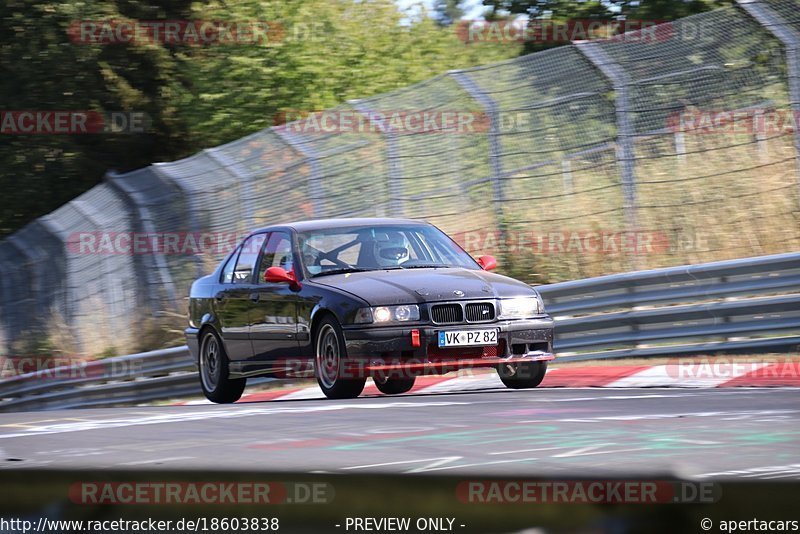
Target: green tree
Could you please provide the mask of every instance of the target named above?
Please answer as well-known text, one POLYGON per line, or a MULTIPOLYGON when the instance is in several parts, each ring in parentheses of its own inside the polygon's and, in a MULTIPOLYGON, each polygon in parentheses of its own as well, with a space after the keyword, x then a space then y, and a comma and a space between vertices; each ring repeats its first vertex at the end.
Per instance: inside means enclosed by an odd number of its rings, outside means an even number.
POLYGON ((104 1, 79 3, 12 1, 0 5, 0 63, 11 71, 0 79, 3 110, 45 110, 143 113, 153 120, 145 134, 87 135, 0 135, 0 186, 4 194, 0 207, 0 233, 8 233, 36 217, 45 214, 97 183, 107 169, 128 170, 145 165, 155 160, 169 159, 187 151, 185 122, 176 115, 173 95, 182 92, 180 71, 174 51, 162 46, 147 44, 122 44, 106 46, 73 42, 69 29, 80 20, 183 18, 189 13, 189 2, 175 1, 169 9, 153 8, 148 3, 132 2, 117 3, 104 1))
POLYGON ((449 26, 463 17, 464 13, 460 0, 436 0, 434 5, 435 19, 437 23, 443 26, 449 26))
POLYGON ((240 20, 279 21, 283 30, 273 41, 254 45, 218 46, 192 50, 191 75, 194 98, 185 102, 180 114, 190 119, 194 146, 198 148, 220 144, 281 122, 285 111, 314 111, 333 107, 349 99, 362 98, 403 87, 451 69, 463 68, 512 57, 518 54, 522 46, 493 43, 475 47, 462 42, 453 28, 443 28, 426 15, 404 24, 403 15, 391 0, 377 0, 364 4, 347 1, 307 0, 294 3, 267 3, 251 1, 228 5, 208 3, 198 15, 202 18, 240 20))
MULTIPOLYGON (((487 20, 500 20, 526 14, 531 21, 538 19, 548 19, 559 21, 595 19, 600 20, 623 19, 645 21, 671 21, 694 14, 708 11, 726 5, 732 4, 734 0, 589 0, 578 2, 571 0, 482 0, 483 5, 487 7, 485 15, 487 20)), ((526 54, 564 44, 555 42, 535 42, 526 42, 521 53, 526 54)))
POLYGON ((470 46, 459 40, 454 28, 443 28, 426 15, 408 22, 392 0, 308 0, 301 2, 254 0, 195 2, 180 0, 161 6, 139 0, 84 0, 77 2, 10 0, 0 5, 0 62, 7 71, 0 81, 3 110, 76 110, 145 112, 152 120, 147 133, 138 135, 0 135, 0 235, 7 234, 53 210, 99 182, 108 169, 127 171, 157 161, 171 161, 273 125, 283 110, 317 110, 334 106, 348 99, 369 96, 413 83, 450 69, 467 67, 519 55, 520 46, 497 45, 470 46), (259 44, 198 45, 139 42, 110 45, 74 43, 67 32, 75 21, 116 19, 171 20, 277 21, 284 35, 259 44))

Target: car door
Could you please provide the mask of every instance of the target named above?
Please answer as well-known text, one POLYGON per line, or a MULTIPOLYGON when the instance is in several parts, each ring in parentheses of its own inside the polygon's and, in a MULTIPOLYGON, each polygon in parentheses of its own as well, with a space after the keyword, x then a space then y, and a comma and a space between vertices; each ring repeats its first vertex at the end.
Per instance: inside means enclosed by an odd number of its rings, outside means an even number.
POLYGON ((253 302, 250 308, 250 336, 255 360, 272 362, 280 367, 288 359, 292 365, 299 355, 298 329, 297 316, 299 296, 297 291, 291 289, 287 283, 271 283, 264 280, 265 271, 271 267, 280 267, 292 272, 295 263, 290 233, 284 231, 274 231, 269 235, 259 267, 258 282, 253 293, 253 302))
POLYGON ((254 271, 261 248, 266 239, 265 233, 251 235, 243 243, 238 253, 231 257, 233 267, 226 265, 223 271, 221 282, 222 289, 215 294, 215 307, 221 334, 229 359, 233 362, 251 359, 253 356, 252 345, 249 338, 249 315, 252 304, 251 295, 255 287, 254 280, 254 271))

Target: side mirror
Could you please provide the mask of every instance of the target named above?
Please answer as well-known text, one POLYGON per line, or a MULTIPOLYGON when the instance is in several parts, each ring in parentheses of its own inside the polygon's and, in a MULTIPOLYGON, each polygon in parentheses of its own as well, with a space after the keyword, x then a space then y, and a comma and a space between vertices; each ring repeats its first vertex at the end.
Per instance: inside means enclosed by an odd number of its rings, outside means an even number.
POLYGON ((288 283, 292 289, 298 289, 300 286, 293 271, 287 271, 280 267, 269 267, 264 276, 264 280, 269 283, 288 283))
POLYGON ((495 269, 497 266, 497 262, 494 256, 490 255, 484 255, 479 257, 477 261, 480 266, 483 270, 489 271, 495 269))

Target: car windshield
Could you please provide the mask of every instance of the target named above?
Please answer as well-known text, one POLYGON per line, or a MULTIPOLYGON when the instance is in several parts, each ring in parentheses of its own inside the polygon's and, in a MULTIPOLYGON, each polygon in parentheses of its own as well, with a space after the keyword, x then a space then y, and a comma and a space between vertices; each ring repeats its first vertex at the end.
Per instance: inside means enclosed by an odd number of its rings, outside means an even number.
POLYGON ((471 269, 480 269, 477 263, 449 237, 433 226, 417 224, 413 225, 373 225, 314 230, 299 233, 299 245, 305 267, 311 276, 391 269, 436 268, 457 267, 471 269))

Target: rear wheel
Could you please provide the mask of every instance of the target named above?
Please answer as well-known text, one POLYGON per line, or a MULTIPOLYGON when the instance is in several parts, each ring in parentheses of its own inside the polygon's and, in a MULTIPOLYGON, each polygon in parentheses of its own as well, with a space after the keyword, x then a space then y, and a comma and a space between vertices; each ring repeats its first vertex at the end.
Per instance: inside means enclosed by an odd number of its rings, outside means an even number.
POLYGON ((246 385, 246 378, 234 379, 229 378, 229 361, 223 345, 218 335, 212 329, 206 329, 202 335, 200 344, 199 365, 199 371, 201 386, 206 398, 215 403, 233 403, 241 397, 246 385))
POLYGON ((367 378, 354 378, 348 377, 345 371, 345 362, 347 358, 343 332, 337 320, 331 316, 323 318, 316 329, 315 344, 315 371, 318 383, 325 396, 332 399, 356 398, 362 393, 367 378))
POLYGON ((399 394, 407 392, 412 389, 415 383, 415 377, 402 378, 380 377, 373 377, 373 380, 378 390, 385 394, 399 394))
POLYGON ((505 386, 512 389, 520 389, 533 388, 539 385, 542 381, 545 375, 547 368, 547 361, 539 361, 537 362, 527 362, 512 364, 501 364, 497 369, 499 377, 505 386))

